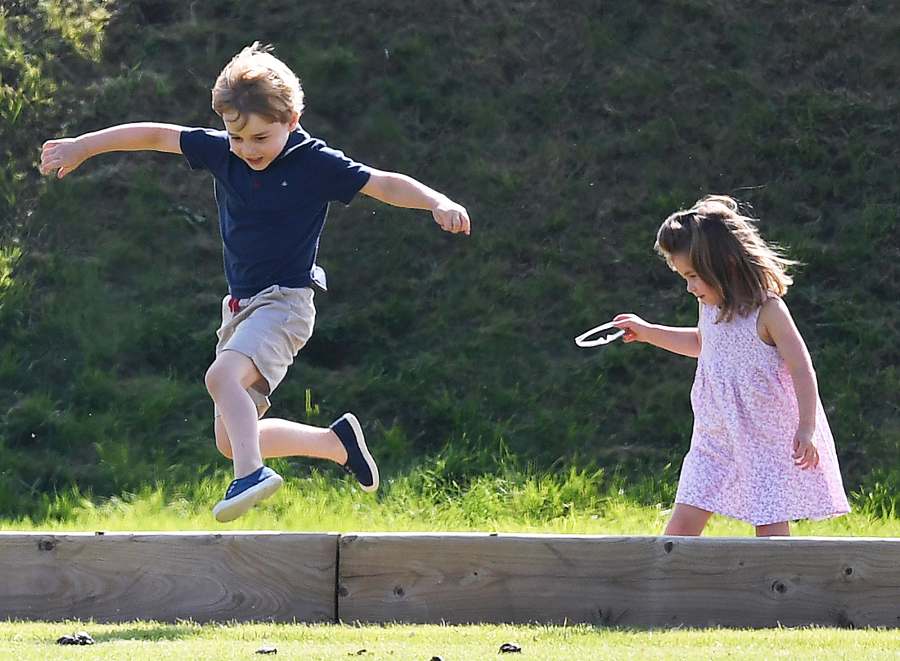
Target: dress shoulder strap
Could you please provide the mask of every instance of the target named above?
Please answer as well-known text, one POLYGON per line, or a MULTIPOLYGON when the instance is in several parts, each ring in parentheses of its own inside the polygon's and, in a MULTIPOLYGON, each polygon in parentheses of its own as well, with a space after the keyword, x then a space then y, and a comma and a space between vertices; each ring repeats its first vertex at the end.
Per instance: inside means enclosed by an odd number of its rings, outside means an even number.
POLYGON ((770 300, 775 299, 782 299, 779 295, 771 291, 767 291, 765 295, 765 299, 762 304, 757 307, 755 312, 752 316, 753 320, 758 320, 760 314, 762 309, 763 305, 770 300))

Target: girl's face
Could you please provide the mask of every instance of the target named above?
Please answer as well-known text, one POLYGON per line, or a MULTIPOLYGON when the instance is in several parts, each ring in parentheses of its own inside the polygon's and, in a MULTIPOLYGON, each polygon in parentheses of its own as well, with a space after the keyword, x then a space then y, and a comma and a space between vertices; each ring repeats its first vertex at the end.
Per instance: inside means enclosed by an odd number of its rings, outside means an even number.
POLYGON ((671 263, 686 282, 686 287, 688 292, 695 296, 698 300, 707 305, 718 306, 722 304, 722 298, 716 290, 710 285, 699 277, 694 269, 688 254, 677 254, 671 256, 671 263))
POLYGON ((248 117, 246 123, 238 130, 238 124, 223 118, 224 123, 228 132, 231 151, 243 160, 254 170, 259 171, 263 170, 279 156, 287 141, 289 134, 298 125, 298 118, 296 114, 289 123, 271 122, 262 116, 252 113, 248 117))

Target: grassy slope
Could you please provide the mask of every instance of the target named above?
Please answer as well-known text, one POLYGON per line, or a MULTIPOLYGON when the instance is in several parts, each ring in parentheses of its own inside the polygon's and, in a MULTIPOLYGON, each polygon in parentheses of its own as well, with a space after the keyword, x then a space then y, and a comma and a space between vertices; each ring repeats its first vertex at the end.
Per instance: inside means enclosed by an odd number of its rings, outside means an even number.
MULTIPOLYGON (((210 180, 165 154, 100 157, 63 182, 38 182, 31 165, 41 140, 134 119, 214 126, 207 90, 227 57, 254 38, 272 43, 301 76, 308 96, 305 127, 365 163, 410 173, 466 204, 476 225, 470 240, 442 235, 425 214, 387 208, 362 199, 332 211, 320 254, 333 290, 318 297, 318 330, 278 394, 276 412, 322 424, 351 406, 363 418, 389 470, 399 469, 451 441, 458 449, 444 476, 451 481, 492 466, 498 445, 545 468, 562 457, 672 479, 664 465, 687 449, 692 362, 645 347, 614 346, 593 353, 577 350, 572 336, 624 309, 665 323, 693 323, 695 307, 651 249, 654 230, 664 215, 708 192, 732 192, 753 203, 767 237, 786 243, 807 264, 788 300, 814 357, 849 486, 891 477, 875 472, 898 457, 898 287, 897 80, 900 19, 884 4, 742 2, 597 3, 415 2, 249 3, 93 2, 112 9, 101 40, 61 33, 40 11, 13 8, 4 28, 43 69, 19 119, 4 124, 15 136, 4 177, 24 173, 4 189, 17 192, 0 246, 24 245, 26 253, 0 303, 0 466, 0 501, 13 511, 33 511, 35 496, 76 482, 105 495, 159 481, 182 482, 224 465, 212 449, 210 405, 202 386, 224 285, 210 180)), ((21 82, 23 66, 6 61, 3 75, 21 82)))

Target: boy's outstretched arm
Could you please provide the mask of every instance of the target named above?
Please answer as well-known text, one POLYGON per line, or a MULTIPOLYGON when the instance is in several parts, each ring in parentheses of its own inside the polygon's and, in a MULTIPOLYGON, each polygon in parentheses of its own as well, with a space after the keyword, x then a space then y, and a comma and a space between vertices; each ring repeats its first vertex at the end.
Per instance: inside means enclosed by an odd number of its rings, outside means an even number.
POLYGON ((391 205, 405 208, 426 209, 432 211, 435 221, 446 231, 470 235, 471 223, 466 209, 443 195, 412 178, 402 174, 372 169, 369 180, 361 190, 363 194, 391 205))
POLYGON ((184 127, 170 124, 143 122, 115 126, 98 131, 84 134, 75 138, 62 138, 45 142, 42 147, 40 172, 45 175, 56 172, 59 179, 77 169, 85 160, 102 153, 117 151, 130 151, 149 150, 180 154, 180 135, 184 127))

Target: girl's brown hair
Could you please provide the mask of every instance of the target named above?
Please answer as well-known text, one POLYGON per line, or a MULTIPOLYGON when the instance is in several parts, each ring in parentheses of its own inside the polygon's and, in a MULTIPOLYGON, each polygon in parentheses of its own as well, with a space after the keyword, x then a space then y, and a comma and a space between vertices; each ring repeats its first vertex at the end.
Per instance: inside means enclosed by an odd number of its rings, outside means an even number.
POLYGON ((736 315, 745 316, 764 303, 769 293, 783 296, 793 281, 786 270, 800 263, 786 258, 778 245, 766 243, 760 236, 753 219, 742 214, 736 200, 728 196, 710 195, 702 198, 689 209, 672 213, 662 224, 658 231, 655 250, 665 258, 670 267, 674 270, 673 255, 686 255, 698 276, 717 291, 722 300, 717 321, 730 321, 736 315))
POLYGON ((250 114, 257 114, 272 122, 290 123, 294 113, 301 114, 304 106, 304 95, 297 77, 286 64, 271 54, 272 47, 255 42, 250 46, 245 48, 232 58, 219 75, 212 91, 212 109, 225 120, 238 122, 239 131, 245 125, 250 114))

